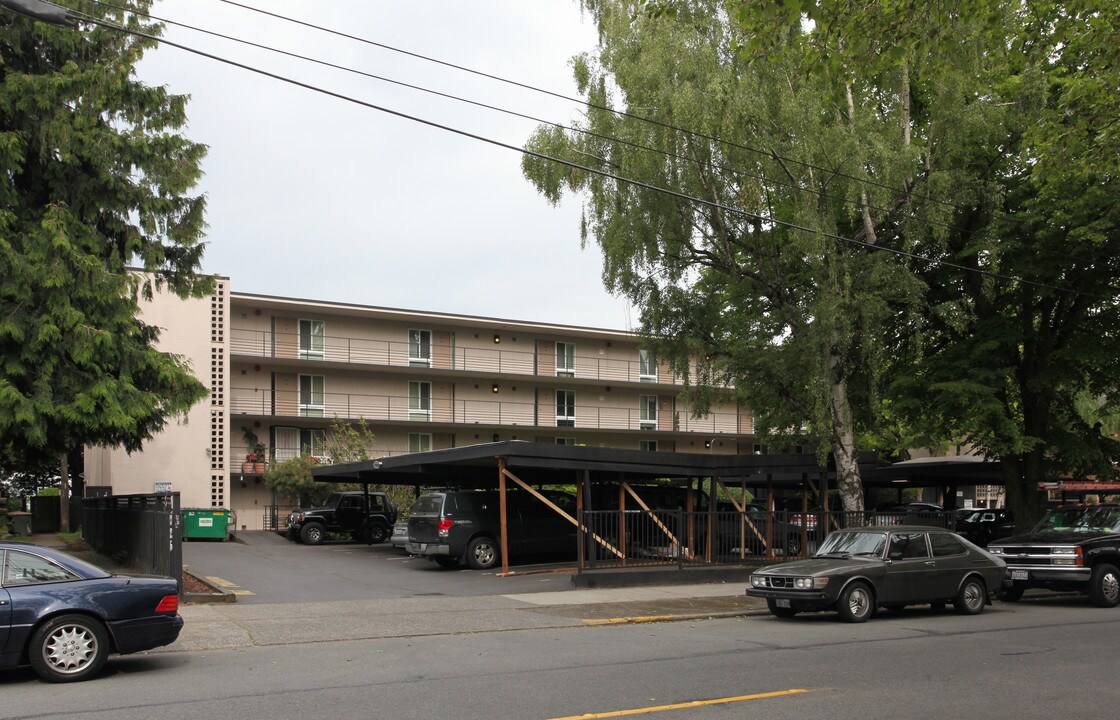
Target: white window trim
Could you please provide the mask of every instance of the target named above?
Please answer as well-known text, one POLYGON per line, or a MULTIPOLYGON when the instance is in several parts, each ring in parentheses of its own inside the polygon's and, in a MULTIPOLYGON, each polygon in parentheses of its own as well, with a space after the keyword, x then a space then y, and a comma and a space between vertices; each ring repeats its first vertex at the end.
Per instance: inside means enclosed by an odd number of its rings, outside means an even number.
POLYGON ((299 330, 298 333, 299 355, 300 359, 325 359, 325 321, 306 319, 300 319, 298 323, 299 330), (304 336, 302 327, 304 323, 311 323, 311 331, 309 334, 312 346, 307 348, 303 347, 303 340, 304 336), (323 332, 317 336, 314 331, 317 325, 323 332), (314 347, 316 338, 318 338, 320 343, 320 347, 314 347))
POLYGON ((657 429, 658 423, 658 416, 657 395, 639 395, 639 428, 645 430, 653 430, 657 429))
POLYGON ((410 381, 409 385, 408 404, 409 402, 408 413, 409 420, 420 421, 430 421, 432 416, 432 387, 430 382, 426 381, 410 381), (423 387, 427 385, 427 408, 418 407, 413 409, 413 396, 412 389, 414 385, 418 386, 419 391, 416 399, 419 404, 423 404, 424 394, 422 391, 423 387))
POLYGON ((568 390, 556 390, 555 404, 556 410, 556 417, 557 427, 574 427, 576 419, 575 410, 575 392, 568 390), (573 415, 559 415, 560 406, 559 397, 560 393, 570 394, 571 398, 571 403, 565 402, 565 409, 570 404, 573 415))
MULTIPOLYGON (((432 331, 418 328, 410 328, 408 332, 408 362, 410 366, 423 367, 431 367, 432 337, 432 331), (413 356, 413 333, 427 333, 427 356, 413 356)), ((416 344, 422 351, 423 343, 418 341, 416 344)))
POLYGON ((325 398, 326 394, 325 383, 325 376, 301 373, 299 376, 299 414, 303 417, 323 417, 325 414, 325 398), (322 398, 320 403, 310 402, 306 402, 303 393, 303 377, 311 378, 311 397, 307 400, 313 400, 315 393, 315 378, 320 378, 322 382, 322 398))
POLYGON ((556 342, 556 376, 561 377, 574 377, 576 371, 575 366, 576 362, 575 355, 575 343, 559 342, 556 342), (571 351, 571 360, 569 365, 568 351, 569 347, 571 351), (564 364, 560 365, 562 356, 564 364), (561 354, 561 347, 565 349, 561 354))

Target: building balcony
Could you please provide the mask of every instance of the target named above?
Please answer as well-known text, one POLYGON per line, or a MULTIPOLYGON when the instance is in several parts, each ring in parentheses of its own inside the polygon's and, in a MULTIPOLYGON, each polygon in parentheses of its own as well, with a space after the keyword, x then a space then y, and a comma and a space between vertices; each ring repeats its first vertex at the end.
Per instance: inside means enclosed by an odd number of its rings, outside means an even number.
POLYGON ((554 354, 510 349, 431 345, 427 357, 415 357, 416 347, 406 342, 394 342, 351 337, 327 336, 313 350, 301 349, 299 335, 233 328, 230 333, 230 351, 232 355, 256 359, 301 360, 380 367, 442 370, 489 376, 500 375, 519 375, 617 383, 647 383, 680 386, 680 381, 657 369, 643 367, 636 357, 632 360, 577 355, 570 369, 556 369, 554 354))
POLYGON ((339 393, 325 393, 313 403, 302 403, 291 393, 286 397, 268 390, 234 389, 230 400, 230 415, 244 415, 268 418, 304 418, 308 420, 364 420, 368 422, 412 423, 422 425, 552 428, 559 431, 576 430, 595 430, 665 432, 711 434, 751 434, 750 415, 732 411, 711 413, 696 419, 686 411, 660 413, 658 417, 649 417, 636 408, 576 406, 574 416, 557 417, 555 404, 498 400, 464 400, 432 398, 426 407, 417 407, 414 399, 404 396, 339 393))

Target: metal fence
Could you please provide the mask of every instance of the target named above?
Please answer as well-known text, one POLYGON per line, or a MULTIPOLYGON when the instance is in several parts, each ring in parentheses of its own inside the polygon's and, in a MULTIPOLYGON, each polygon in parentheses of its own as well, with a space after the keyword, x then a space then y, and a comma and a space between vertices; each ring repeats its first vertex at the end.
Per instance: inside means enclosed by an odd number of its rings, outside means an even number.
POLYGON ((280 530, 286 527, 287 517, 298 505, 270 505, 263 508, 262 530, 275 531, 280 530))
POLYGON ((179 492, 141 495, 123 495, 83 499, 83 537, 97 552, 139 572, 168 576, 176 580, 182 591, 182 524, 179 492))
POLYGON ((580 566, 588 569, 619 567, 713 565, 771 561, 806 557, 812 554, 829 532, 847 527, 910 525, 920 525, 951 528, 955 519, 952 512, 904 513, 853 512, 816 512, 696 511, 627 509, 627 510, 581 511, 579 529, 580 566))

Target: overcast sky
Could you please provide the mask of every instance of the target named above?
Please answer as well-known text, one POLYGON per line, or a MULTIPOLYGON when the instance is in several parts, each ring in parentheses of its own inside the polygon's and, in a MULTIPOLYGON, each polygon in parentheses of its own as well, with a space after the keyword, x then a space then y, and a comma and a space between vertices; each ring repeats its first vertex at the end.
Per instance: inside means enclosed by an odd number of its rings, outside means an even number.
MULTIPOLYGON (((138 68, 140 79, 189 96, 187 137, 210 146, 200 188, 208 196, 206 271, 230 277, 233 291, 616 329, 630 329, 638 317, 623 299, 609 296, 601 282, 601 253, 593 241, 581 250, 578 229, 581 203, 574 197, 558 208, 550 206, 520 174, 521 154, 337 99, 165 46, 146 56, 138 68)), ((595 29, 573 0, 481 0, 471 3, 423 0, 241 0, 247 4, 369 40, 575 97, 570 58, 595 46, 595 29)), ((158 0, 152 14, 412 84, 567 124, 579 115, 578 105, 269 17, 216 0, 158 0)), ((373 79, 288 58, 169 25, 167 39, 365 101, 519 147, 524 145, 537 123, 438 98, 373 79)))

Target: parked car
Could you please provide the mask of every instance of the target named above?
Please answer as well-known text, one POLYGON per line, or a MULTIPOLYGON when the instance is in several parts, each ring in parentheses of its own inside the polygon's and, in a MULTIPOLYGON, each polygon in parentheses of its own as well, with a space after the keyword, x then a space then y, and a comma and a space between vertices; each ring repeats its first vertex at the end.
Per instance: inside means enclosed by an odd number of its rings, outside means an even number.
POLYGON ((0 543, 0 667, 30 665, 43 680, 56 683, 86 680, 99 672, 110 653, 126 654, 147 650, 175 642, 184 623, 178 612, 179 592, 176 580, 164 577, 112 574, 65 553, 51 549, 18 543, 0 543))
POLYGON ((1009 602, 1017 601, 1028 588, 1046 588, 1087 593, 1095 606, 1112 608, 1120 603, 1120 504, 1066 506, 1049 510, 1031 532, 994 541, 989 545, 989 551, 1007 561, 1007 571, 1001 597, 1009 602))
POLYGON ((408 519, 399 520, 394 524, 390 541, 392 546, 403 551, 408 552, 408 546, 409 542, 408 535, 408 519))
POLYGON ((390 537, 390 530, 396 520, 398 511, 396 506, 384 492, 343 491, 331 493, 322 506, 309 508, 297 508, 288 515, 284 532, 289 539, 299 541, 309 545, 317 545, 325 539, 327 533, 343 534, 348 535, 356 542, 366 541, 372 544, 384 542, 390 537))
MULTIPOLYGON (((443 491, 422 495, 413 506, 408 522, 409 552, 426 557, 445 567, 453 567, 464 561, 472 569, 490 569, 501 562, 500 536, 499 493, 495 491, 443 491)), ((509 490, 507 494, 507 537, 511 557, 564 552, 574 554, 576 550, 576 526, 524 490, 509 490)), ((575 497, 565 492, 543 490, 542 495, 574 517, 576 505, 575 497)))
POLYGON ((941 505, 923 502, 910 502, 908 503, 889 503, 875 507, 876 518, 873 524, 880 525, 924 525, 948 527, 950 517, 941 505))
POLYGON ((1005 567, 1004 562, 950 531, 922 526, 846 528, 829 534, 812 558, 768 567, 752 573, 747 595, 766 599, 770 612, 777 617, 788 618, 800 612, 834 610, 847 622, 864 622, 880 607, 893 610, 914 604, 940 605, 951 602, 962 615, 980 613, 1001 584, 1005 567))
POLYGON ((959 518, 956 525, 956 532, 972 542, 982 547, 987 547, 992 541, 1006 537, 1013 534, 1015 527, 1013 514, 1005 509, 976 509, 959 518))

